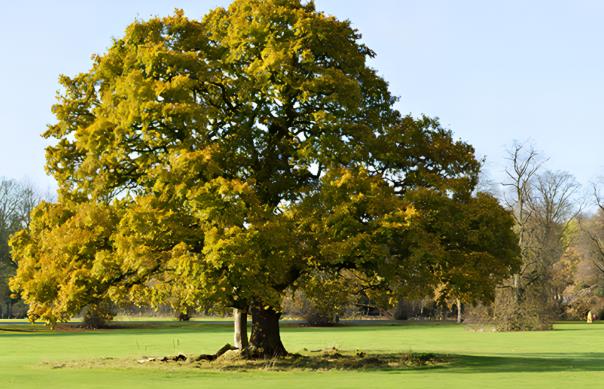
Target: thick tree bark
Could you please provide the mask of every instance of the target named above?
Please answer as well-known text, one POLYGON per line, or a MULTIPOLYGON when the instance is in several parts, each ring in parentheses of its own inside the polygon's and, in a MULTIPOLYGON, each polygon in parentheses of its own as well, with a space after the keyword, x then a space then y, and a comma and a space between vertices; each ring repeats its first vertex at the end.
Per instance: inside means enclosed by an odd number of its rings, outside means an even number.
POLYGON ((462 323, 462 308, 461 301, 458 297, 456 300, 457 312, 457 323, 462 323))
POLYGON ((245 352, 248 348, 247 321, 247 309, 243 309, 233 308, 234 324, 234 346, 238 349, 245 352))
POLYGON ((267 309, 256 307, 252 307, 252 330, 250 340, 250 353, 252 356, 268 358, 282 356, 286 356, 287 352, 282 343, 280 338, 279 319, 281 314, 271 308, 267 309))

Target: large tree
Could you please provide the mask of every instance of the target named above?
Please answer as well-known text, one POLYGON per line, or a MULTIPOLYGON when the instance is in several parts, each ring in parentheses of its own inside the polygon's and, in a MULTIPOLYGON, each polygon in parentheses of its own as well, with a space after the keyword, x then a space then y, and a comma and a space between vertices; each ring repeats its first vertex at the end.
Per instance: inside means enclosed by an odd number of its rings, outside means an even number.
POLYGON ((386 83, 366 62, 375 54, 360 41, 360 34, 348 23, 316 11, 313 4, 292 0, 236 0, 228 9, 216 8, 200 21, 188 19, 178 10, 174 16, 134 22, 106 53, 95 57, 92 69, 73 78, 61 77, 64 90, 53 110, 58 120, 44 135, 56 142, 47 150, 47 167, 59 183, 59 204, 40 207, 39 216, 53 221, 25 231, 13 238, 13 249, 21 264, 13 286, 34 303, 41 262, 59 251, 70 266, 75 290, 87 297, 75 298, 59 278, 52 283, 43 306, 54 305, 55 311, 33 311, 34 316, 51 321, 70 316, 97 297, 155 303, 172 302, 178 307, 236 307, 242 327, 248 307, 252 313, 251 354, 268 356, 285 354, 279 335, 280 302, 285 290, 298 287, 315 274, 345 275, 392 296, 402 293, 424 293, 438 287, 443 296, 450 292, 478 299, 490 299, 494 284, 516 267, 516 249, 510 216, 489 196, 471 197, 480 166, 470 145, 457 141, 433 119, 402 117, 395 109, 386 83), (69 231, 82 227, 86 233, 82 250, 71 251, 69 231), (56 244, 45 248, 43 234, 51 234, 56 244))

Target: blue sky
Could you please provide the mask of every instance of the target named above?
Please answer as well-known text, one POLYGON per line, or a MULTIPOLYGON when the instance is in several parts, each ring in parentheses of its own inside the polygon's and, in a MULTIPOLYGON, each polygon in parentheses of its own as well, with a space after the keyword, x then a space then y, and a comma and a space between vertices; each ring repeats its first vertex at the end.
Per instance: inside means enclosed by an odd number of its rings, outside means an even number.
MULTIPOLYGON (((488 173, 497 181, 502 181, 506 149, 515 140, 530 140, 545 157, 549 157, 548 168, 571 172, 585 185, 604 174, 604 125, 601 118, 604 107, 604 51, 601 46, 604 35, 604 2, 575 0, 532 1, 406 0, 316 0, 317 7, 342 19, 350 19, 363 35, 363 39, 379 56, 371 63, 389 83, 394 94, 400 97, 399 109, 404 113, 435 115, 460 138, 474 145, 479 156, 486 156, 488 173)), ((183 8, 189 17, 199 17, 216 5, 227 5, 228 1, 198 0, 194 1, 146 0, 29 1, 0 2, 1 17, 0 30, 2 53, 0 66, 0 176, 30 180, 42 190, 52 189, 55 183, 43 173, 45 141, 39 135, 53 119, 49 109, 53 103, 59 74, 73 75, 89 68, 91 54, 104 52, 113 37, 120 37, 124 29, 133 19, 172 13, 173 8, 183 8)))

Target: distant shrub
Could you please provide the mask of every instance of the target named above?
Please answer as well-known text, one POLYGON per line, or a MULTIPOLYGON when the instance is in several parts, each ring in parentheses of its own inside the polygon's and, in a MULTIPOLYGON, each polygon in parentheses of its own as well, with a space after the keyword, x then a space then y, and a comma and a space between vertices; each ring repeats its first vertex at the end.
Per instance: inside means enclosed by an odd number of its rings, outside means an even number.
POLYGON ((98 303, 94 304, 90 304, 85 307, 82 312, 83 320, 84 325, 88 328, 95 328, 93 329, 103 328, 107 326, 109 321, 113 320, 117 312, 116 308, 113 303, 105 301, 98 303))

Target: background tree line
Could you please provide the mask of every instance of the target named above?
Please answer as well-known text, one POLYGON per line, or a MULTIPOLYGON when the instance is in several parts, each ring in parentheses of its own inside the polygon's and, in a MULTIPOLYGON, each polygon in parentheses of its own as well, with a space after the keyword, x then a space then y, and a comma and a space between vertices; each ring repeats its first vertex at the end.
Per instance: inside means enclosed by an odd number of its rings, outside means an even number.
POLYGON ((27 307, 19 297, 11 292, 9 288, 9 279, 15 274, 17 266, 12 259, 8 243, 10 236, 16 232, 28 227, 30 222, 30 214, 41 198, 40 194, 31 185, 13 180, 0 177, 0 318, 25 317, 27 312, 27 307))
POLYGON ((596 285, 601 284, 602 278, 594 266, 598 261, 596 247, 602 229, 598 222, 602 217, 601 208, 594 210, 597 198, 587 195, 573 176, 566 172, 545 169, 546 162, 531 145, 514 144, 509 153, 508 167, 506 171, 507 178, 503 185, 503 203, 513 213, 521 254, 522 265, 518 272, 500 286, 492 313, 498 327, 503 330, 550 329, 554 320, 569 318, 582 320, 590 309, 600 309, 596 285))

